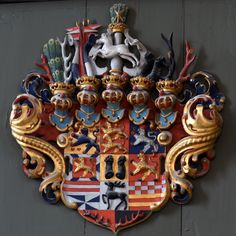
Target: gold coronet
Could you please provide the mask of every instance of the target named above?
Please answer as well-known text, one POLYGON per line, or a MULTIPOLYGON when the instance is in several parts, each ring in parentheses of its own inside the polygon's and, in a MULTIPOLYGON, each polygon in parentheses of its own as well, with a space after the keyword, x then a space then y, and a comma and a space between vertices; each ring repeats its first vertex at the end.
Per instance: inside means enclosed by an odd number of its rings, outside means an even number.
POLYGON ((141 90, 135 91, 135 90, 133 91, 127 95, 127 99, 130 104, 133 105, 137 105, 146 104, 150 97, 148 92, 145 90, 141 90))
POLYGON ((100 81, 100 80, 93 76, 89 76, 85 75, 76 80, 76 86, 80 88, 78 89, 82 89, 86 87, 91 87, 95 89, 97 89, 99 87, 100 81))
POLYGON ((84 90, 80 91, 77 95, 77 99, 80 104, 87 105, 93 105, 97 104, 97 103, 99 99, 99 95, 94 91, 89 91, 84 90))
POLYGON ((126 24, 122 23, 111 23, 110 25, 109 23, 109 28, 112 32, 116 33, 114 32, 119 32, 123 33, 128 27, 126 24))
POLYGON ((73 84, 69 84, 62 82, 56 82, 52 84, 50 84, 50 89, 53 95, 60 93, 64 93, 69 95, 70 94, 74 91, 74 86, 73 84))
POLYGON ((146 77, 140 76, 136 77, 135 77, 130 80, 131 84, 133 87, 137 87, 139 89, 149 90, 153 85, 153 81, 152 81, 146 77))
POLYGON ((102 81, 103 85, 108 86, 113 86, 117 88, 123 88, 126 83, 127 83, 128 79, 127 77, 122 77, 121 75, 117 75, 113 74, 114 75, 105 75, 102 79, 102 81))
POLYGON ((161 80, 156 83, 156 88, 159 92, 170 93, 174 94, 176 95, 180 93, 183 87, 182 83, 180 81, 170 80, 161 80))
POLYGON ((120 102, 122 100, 123 96, 123 92, 120 90, 116 90, 106 89, 108 90, 104 90, 102 93, 102 98, 107 102, 112 102, 112 103, 116 102, 120 102))

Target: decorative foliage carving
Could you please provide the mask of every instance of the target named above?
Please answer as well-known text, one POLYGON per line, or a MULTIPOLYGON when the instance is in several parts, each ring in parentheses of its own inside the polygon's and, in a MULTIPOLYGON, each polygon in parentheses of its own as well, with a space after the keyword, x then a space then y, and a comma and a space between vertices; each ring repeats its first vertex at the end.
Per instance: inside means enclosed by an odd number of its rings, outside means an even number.
POLYGON ((222 123, 222 119, 217 109, 215 101, 209 95, 198 95, 188 101, 184 108, 182 119, 183 128, 189 136, 182 139, 173 146, 166 155, 165 169, 168 174, 169 172, 171 183, 171 189, 172 191, 171 196, 174 201, 181 204, 186 203, 192 198, 192 189, 193 187, 191 183, 187 178, 188 176, 193 177, 198 177, 204 175, 209 170, 209 161, 212 159, 214 144, 221 131, 222 123), (180 169, 176 169, 177 163, 178 161, 180 164, 180 169))
POLYGON ((42 121, 40 117, 42 112, 42 106, 40 101, 36 98, 31 95, 22 94, 17 97, 12 106, 12 110, 10 118, 10 123, 12 131, 12 134, 23 150, 23 163, 24 169, 28 176, 34 178, 44 178, 40 185, 39 190, 43 195, 46 199, 49 191, 53 192, 54 197, 50 197, 50 202, 56 203, 60 198, 60 184, 62 180, 63 175, 65 172, 65 165, 63 156, 58 149, 53 146, 47 142, 39 138, 32 136, 39 128, 42 121), (45 156, 50 158, 53 162, 54 166, 54 170, 51 172, 46 172, 45 160, 45 156))

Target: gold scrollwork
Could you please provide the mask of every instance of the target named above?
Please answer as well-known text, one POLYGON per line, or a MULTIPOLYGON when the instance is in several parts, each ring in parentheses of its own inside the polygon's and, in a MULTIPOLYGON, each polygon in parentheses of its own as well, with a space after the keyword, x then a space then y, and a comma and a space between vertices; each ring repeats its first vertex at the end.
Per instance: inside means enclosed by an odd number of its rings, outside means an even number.
POLYGON ((209 170, 209 162, 215 142, 221 131, 222 124, 223 122, 213 99, 207 95, 198 95, 188 101, 185 106, 182 118, 182 124, 184 129, 189 136, 182 139, 173 146, 166 155, 165 169, 169 176, 171 183, 171 196, 174 201, 178 203, 186 203, 192 198, 192 184, 187 178, 188 176, 193 177, 198 177, 203 175, 209 170), (177 168, 177 163, 181 164, 178 170, 177 168), (206 154, 206 157, 201 155, 206 154), (200 164, 201 168, 197 164, 200 164))
POLYGON ((54 194, 57 202, 60 198, 60 184, 63 178, 65 171, 65 165, 64 161, 63 156, 54 146, 47 142, 39 138, 34 137, 30 135, 39 129, 41 122, 40 116, 42 112, 42 106, 40 101, 36 98, 30 95, 26 94, 22 94, 17 97, 13 103, 12 107, 12 111, 10 117, 10 124, 13 136, 22 148, 23 150, 23 163, 26 167, 33 163, 34 167, 30 170, 30 166, 28 172, 29 177, 36 178, 42 178, 43 180, 40 185, 39 192, 46 193, 48 185, 50 186, 54 194), (51 172, 46 172, 45 165, 45 156, 51 158, 54 164, 54 170, 51 172))

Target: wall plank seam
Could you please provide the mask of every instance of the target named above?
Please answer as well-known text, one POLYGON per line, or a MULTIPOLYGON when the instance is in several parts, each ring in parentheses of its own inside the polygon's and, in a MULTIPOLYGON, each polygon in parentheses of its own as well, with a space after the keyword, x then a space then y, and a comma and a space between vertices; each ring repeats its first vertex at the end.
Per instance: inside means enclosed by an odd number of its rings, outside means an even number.
MULTIPOLYGON (((87 0, 85 0, 85 4, 84 2, 85 6, 85 16, 84 14, 85 20, 87 20, 87 18, 88 12, 87 14, 88 10, 88 4, 87 0)), ((86 230, 87 224, 87 220, 84 219, 84 228, 83 235, 86 236, 86 230)))
MULTIPOLYGON (((182 0, 182 41, 183 39, 182 46, 183 44, 182 49, 182 64, 184 63, 185 51, 185 39, 186 41, 185 36, 185 0, 182 0)), ((181 204, 180 209, 180 235, 183 236, 183 207, 181 204)))
POLYGON ((30 3, 39 2, 37 3, 41 2, 45 2, 60 1, 65 1, 63 0, 13 0, 15 1, 9 0, 2 0, 0 1, 0 5, 3 4, 15 4, 26 3, 30 3))

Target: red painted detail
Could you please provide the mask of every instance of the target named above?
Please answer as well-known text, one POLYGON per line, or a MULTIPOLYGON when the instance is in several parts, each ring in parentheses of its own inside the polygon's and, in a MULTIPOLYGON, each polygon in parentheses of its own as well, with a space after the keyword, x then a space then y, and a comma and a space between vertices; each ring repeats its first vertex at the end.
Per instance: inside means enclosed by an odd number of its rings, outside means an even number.
POLYGON ((185 43, 185 52, 186 50, 185 63, 183 69, 181 71, 177 80, 178 81, 182 82, 190 79, 190 75, 188 73, 187 75, 188 71, 188 70, 191 65, 195 59, 196 57, 197 56, 193 55, 193 50, 190 46, 189 42, 187 40, 185 43))
MULTIPOLYGON (((154 202, 152 201, 158 202, 162 200, 162 198, 161 197, 157 197, 151 198, 152 197, 148 198, 141 198, 143 197, 136 199, 129 199, 129 203, 138 202, 136 203, 140 202, 144 202, 147 203, 147 206, 149 202, 154 202)), ((150 208, 148 205, 149 209, 150 209, 150 208)), ((130 207, 132 207, 131 205, 130 207)))
POLYGON ((64 184, 77 185, 82 185, 80 184, 87 185, 100 185, 100 182, 96 181, 80 181, 76 182, 74 181, 70 181, 66 180, 64 183, 64 184))
POLYGON ((63 192, 64 191, 71 192, 86 192, 84 193, 89 192, 99 192, 100 190, 100 188, 95 189, 97 188, 90 189, 88 188, 70 188, 62 187, 63 192))
POLYGON ((178 103, 177 103, 174 108, 175 109, 173 110, 178 112, 176 120, 174 124, 168 131, 171 132, 172 136, 172 141, 167 147, 167 152, 168 152, 170 148, 180 140, 188 135, 185 131, 182 125, 182 121, 181 121, 183 114, 183 110, 184 106, 182 104, 178 103))
POLYGON ((145 211, 150 211, 150 207, 148 206, 139 206, 135 207, 137 206, 133 206, 129 208, 131 209, 130 210, 134 211, 138 211, 145 210, 143 211, 147 210, 145 211))
MULTIPOLYGON (((162 156, 162 154, 158 154, 160 153, 156 154, 145 154, 146 161, 148 164, 156 169, 159 174, 161 170, 160 163, 160 159, 162 156)), ((137 163, 141 160, 138 158, 138 154, 129 154, 129 171, 132 172, 136 169, 135 168, 134 164, 131 163, 133 162, 137 163)), ((144 171, 142 171, 134 175, 130 175, 129 178, 130 181, 136 181, 140 180, 143 177, 144 171)), ((143 181, 152 181, 156 179, 157 178, 155 174, 153 173, 152 173, 143 181)))
POLYGON ((73 161, 73 165, 72 176, 76 178, 87 178, 96 177, 96 158, 75 158, 73 161), (83 173, 84 173, 84 169, 78 170, 80 171, 75 171, 76 169, 76 164, 80 164, 81 162, 82 159, 84 161, 84 165, 85 165, 91 168, 91 169, 93 173, 93 174, 89 172, 89 173, 84 176, 83 173))
POLYGON ((124 217, 122 217, 126 219, 121 220, 118 222, 116 222, 116 232, 117 232, 122 229, 126 228, 134 224, 136 224, 145 220, 150 216, 152 212, 144 207, 142 208, 144 209, 140 209, 134 212, 133 211, 130 217, 130 214, 127 212, 123 211, 124 217), (147 211, 142 211, 145 210, 147 211))
POLYGON ((83 59, 84 46, 88 39, 91 34, 96 34, 99 27, 101 27, 101 25, 95 24, 90 24, 86 25, 83 26, 79 25, 78 25, 74 27, 67 28, 67 31, 74 39, 75 40, 79 41, 79 62, 78 66, 79 71, 79 75, 82 76, 86 74, 86 71, 83 59))
POLYGON ((36 63, 37 66, 43 69, 46 73, 47 74, 41 74, 41 75, 45 80, 45 81, 49 83, 53 82, 53 78, 49 67, 47 61, 47 59, 45 55, 41 54, 41 63, 36 63))
MULTIPOLYGON (((127 150, 127 154, 129 150, 129 144, 130 126, 130 122, 128 118, 123 118, 122 120, 114 124, 110 123, 112 127, 113 130, 118 129, 122 130, 127 136, 127 138, 121 136, 117 138, 117 134, 115 133, 110 135, 110 137, 113 141, 113 145, 115 143, 118 145, 120 145, 127 150)), ((111 153, 120 154, 124 154, 124 150, 120 149, 115 147, 108 150, 106 148, 106 144, 108 143, 108 139, 104 136, 105 133, 103 132, 105 128, 106 130, 107 124, 107 120, 103 118, 102 118, 100 122, 100 141, 101 153, 105 153, 107 154, 111 153)))
POLYGON ((46 103, 42 105, 43 111, 41 114, 41 125, 39 129, 34 133, 34 135, 43 139, 50 142, 51 141, 55 142, 55 141, 60 133, 50 122, 49 119, 49 115, 54 112, 54 108, 53 104, 48 104, 46 103))
POLYGON ((79 210, 79 212, 84 218, 90 222, 91 222, 98 225, 102 226, 111 230, 116 233, 115 211, 111 210, 79 210), (90 214, 90 216, 87 215, 90 214))

